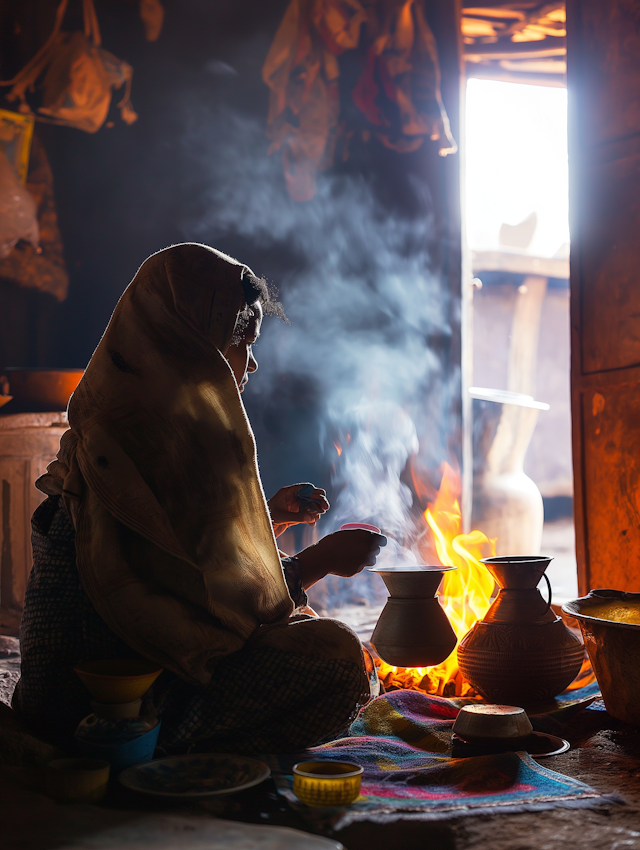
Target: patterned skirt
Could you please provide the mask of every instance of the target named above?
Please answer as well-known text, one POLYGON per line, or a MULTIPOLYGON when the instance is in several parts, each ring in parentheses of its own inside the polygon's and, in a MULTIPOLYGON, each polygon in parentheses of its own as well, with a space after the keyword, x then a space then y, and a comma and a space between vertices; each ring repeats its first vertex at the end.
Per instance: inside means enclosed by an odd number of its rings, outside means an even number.
MULTIPOLYGON (((336 620, 311 619, 269 630, 259 640, 250 640, 242 650, 218 660, 210 684, 200 689, 165 670, 152 688, 153 704, 162 721, 159 745, 166 753, 213 751, 242 753, 297 752, 338 735, 369 697, 369 684, 358 639, 336 620)), ((108 628, 83 590, 76 565, 74 528, 59 497, 50 497, 36 509, 32 521, 34 565, 28 584, 20 637, 22 657, 21 678, 14 693, 13 706, 34 733, 67 747, 80 720, 91 712, 90 697, 72 667, 87 660, 133 657, 134 651, 108 628)), ((292 592, 299 592, 299 577, 286 575, 292 592)))

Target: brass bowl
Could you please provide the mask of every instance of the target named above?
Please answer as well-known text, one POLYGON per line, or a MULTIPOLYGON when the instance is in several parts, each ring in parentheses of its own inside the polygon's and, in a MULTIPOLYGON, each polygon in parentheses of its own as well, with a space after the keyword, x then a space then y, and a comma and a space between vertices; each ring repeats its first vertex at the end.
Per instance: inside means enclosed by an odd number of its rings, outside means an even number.
POLYGON ((300 801, 311 807, 343 806, 353 803, 359 797, 363 767, 351 763, 334 761, 323 761, 319 760, 295 764, 293 770, 294 781, 293 786, 293 792, 300 801))
POLYGON ((62 411, 66 410, 70 397, 75 390, 84 372, 84 369, 51 369, 7 367, 4 372, 9 384, 9 392, 13 397, 11 412, 43 412, 62 411))
POLYGON ((631 593, 610 589, 597 589, 591 591, 588 595, 569 602, 562 606, 563 611, 579 621, 584 640, 607 710, 613 717, 636 726, 640 725, 640 593, 631 593))

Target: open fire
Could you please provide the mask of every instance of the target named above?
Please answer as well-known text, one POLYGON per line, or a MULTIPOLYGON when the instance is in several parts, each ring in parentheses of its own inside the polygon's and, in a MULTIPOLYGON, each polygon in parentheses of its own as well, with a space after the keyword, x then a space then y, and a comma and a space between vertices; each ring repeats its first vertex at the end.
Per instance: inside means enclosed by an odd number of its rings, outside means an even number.
MULTIPOLYGON (((459 642, 478 619, 482 618, 490 606, 495 585, 493 578, 480 562, 480 558, 495 555, 495 542, 477 529, 468 534, 461 533, 461 513, 458 498, 460 487, 459 474, 445 462, 441 483, 435 499, 424 512, 425 530, 422 540, 423 561, 428 564, 428 552, 435 547, 440 564, 459 568, 445 574, 442 585, 441 596, 443 606, 459 642)), ((416 689, 443 696, 473 696, 475 692, 470 684, 463 679, 458 669, 455 649, 446 660, 437 666, 425 668, 398 668, 381 661, 377 672, 385 687, 416 689)))
MULTIPOLYGON (((434 545, 439 562, 445 566, 457 566, 456 570, 445 573, 440 594, 441 603, 454 629, 458 644, 476 622, 484 617, 497 593, 497 588, 490 573, 480 562, 480 558, 494 556, 496 539, 489 539, 482 531, 474 530, 468 534, 460 533, 462 519, 458 498, 460 490, 460 478, 458 473, 445 462, 440 487, 435 498, 424 512, 425 527, 421 549, 424 563, 430 563, 429 554, 434 545)), ((376 659, 379 677, 386 688, 400 688, 424 691, 431 694, 449 697, 474 697, 479 696, 471 684, 464 679, 458 668, 456 649, 438 666, 419 668, 403 668, 390 665, 380 659, 376 659)), ((574 689, 584 686, 595 679, 587 656, 579 673, 568 689, 574 689)), ((420 483, 413 478, 416 489, 420 493, 420 483)))

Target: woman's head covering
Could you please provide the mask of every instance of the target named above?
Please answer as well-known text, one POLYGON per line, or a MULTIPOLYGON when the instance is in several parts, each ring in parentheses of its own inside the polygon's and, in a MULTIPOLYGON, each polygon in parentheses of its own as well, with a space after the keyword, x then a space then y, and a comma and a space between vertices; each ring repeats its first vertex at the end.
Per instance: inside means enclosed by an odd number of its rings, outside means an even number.
POLYGON ((286 619, 293 609, 283 575, 257 467, 255 442, 230 366, 225 358, 239 314, 246 305, 247 278, 254 278, 248 268, 208 246, 183 243, 159 252, 145 261, 121 298, 69 406, 70 429, 62 438, 60 453, 39 485, 44 491, 62 493, 75 522, 78 571, 88 596, 107 625, 135 650, 193 682, 208 683, 215 658, 238 650, 259 625, 286 619))

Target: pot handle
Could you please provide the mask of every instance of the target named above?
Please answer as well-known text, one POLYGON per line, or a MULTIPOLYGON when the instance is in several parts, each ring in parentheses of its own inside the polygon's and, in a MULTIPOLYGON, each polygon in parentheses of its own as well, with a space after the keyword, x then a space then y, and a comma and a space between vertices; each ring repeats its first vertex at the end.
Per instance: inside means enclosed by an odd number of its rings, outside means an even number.
POLYGON ((547 605, 544 611, 541 616, 547 615, 546 614, 549 610, 551 606, 552 600, 552 590, 551 586, 550 581, 546 573, 543 573, 542 576, 545 580, 547 584, 548 592, 549 595, 547 605))

